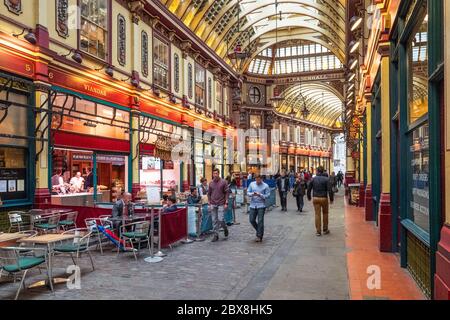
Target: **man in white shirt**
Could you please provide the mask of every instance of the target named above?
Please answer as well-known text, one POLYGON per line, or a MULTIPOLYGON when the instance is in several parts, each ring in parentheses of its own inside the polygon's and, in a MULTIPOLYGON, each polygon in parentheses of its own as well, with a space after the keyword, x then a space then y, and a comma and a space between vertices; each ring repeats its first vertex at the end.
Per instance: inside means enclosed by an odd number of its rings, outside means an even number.
POLYGON ((82 190, 83 190, 84 179, 81 175, 81 172, 77 172, 75 176, 71 178, 70 183, 73 188, 75 192, 79 192, 82 190))

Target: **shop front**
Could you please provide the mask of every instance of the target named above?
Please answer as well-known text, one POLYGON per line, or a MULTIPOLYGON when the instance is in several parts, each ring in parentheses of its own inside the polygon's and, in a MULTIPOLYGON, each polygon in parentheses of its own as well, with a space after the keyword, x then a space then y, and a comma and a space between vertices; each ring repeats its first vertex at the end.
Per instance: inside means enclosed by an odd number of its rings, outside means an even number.
MULTIPOLYGON (((392 236, 394 247, 400 249, 402 267, 406 267, 428 298, 436 295, 435 280, 434 273, 444 269, 436 269, 436 253, 443 219, 442 200, 444 196, 441 180, 443 176, 442 155, 443 142, 441 126, 444 113, 443 96, 443 50, 442 17, 443 1, 405 1, 401 2, 391 41, 395 49, 391 65, 398 77, 391 77, 391 92, 398 93, 391 97, 391 118, 397 122, 399 133, 391 144, 399 144, 399 150, 393 148, 390 155, 398 161, 391 161, 391 173, 400 172, 391 176, 391 190, 393 225, 400 221, 400 231, 395 228, 392 236), (405 14, 411 11, 415 14, 405 14)), ((439 292, 443 292, 441 282, 436 281, 440 287, 439 292)), ((374 177, 380 180, 384 177, 374 177)))
POLYGON ((301 147, 297 147, 296 151, 297 163, 297 172, 299 172, 303 170, 308 170, 309 168, 309 150, 306 149, 301 147))
POLYGON ((170 194, 182 191, 183 175, 183 163, 180 158, 174 158, 172 152, 175 147, 186 134, 183 134, 183 129, 173 123, 166 122, 161 119, 157 119, 147 114, 141 114, 139 118, 139 179, 140 189, 138 194, 138 198, 145 199, 146 191, 146 187, 151 187, 158 188, 161 194, 170 194))
POLYGON ((35 173, 34 172, 35 147, 34 126, 33 100, 34 88, 32 83, 24 79, 7 74, 0 74, 0 201, 2 207, 28 205, 32 204, 34 191, 33 186, 35 173))
POLYGON ((66 90, 59 90, 54 87, 54 97, 52 105, 51 134, 52 139, 49 184, 51 191, 51 203, 55 205, 88 206, 94 206, 98 203, 108 203, 115 202, 123 192, 129 192, 129 162, 130 148, 129 135, 130 113, 126 108, 118 105, 114 106, 107 102, 66 90))

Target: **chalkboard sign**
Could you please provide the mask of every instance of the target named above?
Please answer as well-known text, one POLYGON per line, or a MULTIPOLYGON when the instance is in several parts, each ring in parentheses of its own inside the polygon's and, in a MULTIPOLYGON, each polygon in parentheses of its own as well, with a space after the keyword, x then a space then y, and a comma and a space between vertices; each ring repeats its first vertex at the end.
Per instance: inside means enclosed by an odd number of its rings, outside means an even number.
POLYGON ((0 196, 3 201, 7 200, 26 199, 26 168, 16 168, 12 169, 0 168, 0 196))

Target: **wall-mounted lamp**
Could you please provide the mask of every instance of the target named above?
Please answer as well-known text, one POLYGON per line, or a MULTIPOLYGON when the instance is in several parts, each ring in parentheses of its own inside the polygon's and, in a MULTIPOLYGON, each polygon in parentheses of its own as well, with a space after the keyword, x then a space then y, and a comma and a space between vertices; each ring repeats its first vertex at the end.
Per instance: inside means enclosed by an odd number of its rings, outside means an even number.
POLYGON ((68 53, 64 55, 60 55, 61 57, 65 57, 69 56, 73 51, 73 55, 71 57, 74 61, 80 64, 82 63, 82 57, 80 53, 74 49, 70 49, 69 53, 68 53))
POLYGON ((111 77, 113 77, 114 73, 114 71, 113 66, 109 65, 104 65, 103 67, 95 69, 96 71, 100 71, 104 69, 105 69, 105 73, 111 77))
POLYGON ((18 38, 25 33, 26 30, 27 32, 27 34, 25 34, 24 39, 28 41, 30 43, 34 45, 37 43, 37 39, 35 35, 32 31, 32 29, 28 28, 24 28, 21 33, 17 34, 13 34, 14 37, 18 38))

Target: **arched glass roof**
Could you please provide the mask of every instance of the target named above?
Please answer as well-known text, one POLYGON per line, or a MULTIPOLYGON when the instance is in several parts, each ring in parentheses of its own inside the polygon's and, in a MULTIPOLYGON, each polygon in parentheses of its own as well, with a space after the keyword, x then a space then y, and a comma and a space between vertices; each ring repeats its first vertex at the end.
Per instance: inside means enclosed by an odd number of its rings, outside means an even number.
POLYGON ((341 61, 345 61, 345 0, 190 0, 159 0, 223 59, 229 62, 228 55, 239 43, 243 51, 248 53, 247 61, 237 71, 244 72, 255 57, 261 52, 272 47, 276 44, 288 40, 304 40, 314 42, 326 48, 331 52, 341 61))
POLYGON ((248 73, 266 75, 272 75, 329 70, 342 68, 342 63, 328 48, 316 43, 308 41, 301 41, 296 44, 285 43, 266 49, 256 56, 250 63, 247 70, 248 73))
POLYGON ((343 110, 343 98, 337 90, 325 83, 310 82, 295 85, 288 88, 283 94, 284 100, 276 103, 276 111, 280 113, 290 115, 294 110, 294 116, 295 118, 317 123, 329 127, 334 127, 342 114, 343 110), (309 116, 305 118, 302 117, 301 111, 305 105, 310 112, 309 116))

